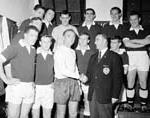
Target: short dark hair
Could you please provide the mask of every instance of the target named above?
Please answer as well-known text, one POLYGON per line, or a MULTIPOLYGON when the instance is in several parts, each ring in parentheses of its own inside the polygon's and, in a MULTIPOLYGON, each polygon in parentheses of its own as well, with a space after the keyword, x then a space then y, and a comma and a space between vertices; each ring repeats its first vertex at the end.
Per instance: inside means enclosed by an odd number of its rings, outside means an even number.
POLYGON ((100 35, 108 41, 108 38, 106 34, 104 33, 98 33, 96 36, 100 35))
POLYGON ((39 30, 34 26, 30 25, 26 27, 24 31, 24 33, 27 33, 31 30, 33 30, 39 33, 39 30))
POLYGON ((84 14, 86 14, 87 11, 92 11, 94 16, 96 14, 94 9, 92 8, 88 8, 86 9, 84 14))
POLYGON ((53 37, 49 35, 45 35, 41 36, 41 37, 39 41, 43 40, 41 39, 44 38, 50 38, 52 41, 53 37))
POLYGON ((39 9, 43 9, 45 12, 45 8, 38 4, 36 5, 35 5, 33 9, 36 11, 39 9))
POLYGON ((46 15, 47 11, 51 10, 55 12, 56 11, 52 8, 47 8, 45 9, 45 13, 46 15))
POLYGON ((120 8, 118 7, 112 7, 110 11, 110 14, 113 10, 117 10, 119 14, 122 12, 120 8))
POLYGON ((69 10, 63 10, 62 12, 61 10, 60 16, 63 15, 67 15, 71 16, 69 12, 67 11, 69 10))
POLYGON ((141 19, 141 14, 137 11, 131 11, 129 14, 129 19, 130 17, 130 16, 137 15, 139 19, 140 17, 141 19))
POLYGON ((68 29, 63 32, 63 37, 66 33, 67 32, 71 31, 72 32, 76 35, 75 31, 72 29, 68 29))
POLYGON ((112 40, 118 40, 119 43, 122 43, 122 38, 119 36, 115 36, 109 39, 112 40))
POLYGON ((47 8, 45 9, 44 18, 46 14, 49 10, 52 10, 55 14, 55 10, 52 8, 47 8))
POLYGON ((78 36, 87 35, 89 38, 90 40, 90 36, 89 33, 85 32, 82 33, 78 36))

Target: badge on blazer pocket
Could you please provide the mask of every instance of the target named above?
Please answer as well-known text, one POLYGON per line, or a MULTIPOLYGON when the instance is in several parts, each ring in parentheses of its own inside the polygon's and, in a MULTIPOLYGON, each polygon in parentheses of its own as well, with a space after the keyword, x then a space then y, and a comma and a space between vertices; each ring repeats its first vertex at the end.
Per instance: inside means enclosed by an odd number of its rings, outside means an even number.
POLYGON ((107 75, 111 72, 110 71, 109 65, 103 65, 103 72, 106 76, 107 75))

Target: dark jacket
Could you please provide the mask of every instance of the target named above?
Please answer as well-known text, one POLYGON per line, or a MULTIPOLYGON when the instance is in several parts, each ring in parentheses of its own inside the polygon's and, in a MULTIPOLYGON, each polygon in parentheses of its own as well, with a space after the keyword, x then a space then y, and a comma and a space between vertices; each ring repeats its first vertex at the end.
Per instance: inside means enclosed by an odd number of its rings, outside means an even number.
POLYGON ((53 25, 49 24, 48 28, 45 24, 46 23, 42 23, 42 28, 41 29, 40 36, 47 35, 51 36, 52 31, 54 27, 53 25))
POLYGON ((111 103, 111 98, 119 98, 121 87, 122 86, 123 70, 121 58, 118 54, 109 50, 107 50, 101 59, 99 63, 98 62, 98 52, 91 57, 89 63, 87 71, 88 82, 86 83, 89 84, 89 88, 88 99, 90 102, 92 99, 93 92, 95 91, 96 99, 99 103, 104 104, 111 103))

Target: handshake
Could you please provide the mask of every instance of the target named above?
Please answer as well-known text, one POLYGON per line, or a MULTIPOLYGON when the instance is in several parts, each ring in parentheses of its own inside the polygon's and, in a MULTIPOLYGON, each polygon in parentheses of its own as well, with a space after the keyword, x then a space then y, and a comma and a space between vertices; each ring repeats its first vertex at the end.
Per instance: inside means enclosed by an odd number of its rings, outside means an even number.
POLYGON ((80 73, 80 78, 79 79, 82 83, 86 83, 88 80, 87 76, 86 75, 82 73, 81 75, 80 73))

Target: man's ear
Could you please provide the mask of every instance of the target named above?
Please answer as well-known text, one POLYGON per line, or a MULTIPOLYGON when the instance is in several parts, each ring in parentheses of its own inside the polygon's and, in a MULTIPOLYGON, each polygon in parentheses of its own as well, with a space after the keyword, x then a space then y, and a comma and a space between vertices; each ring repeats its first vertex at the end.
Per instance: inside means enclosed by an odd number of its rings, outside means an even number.
POLYGON ((93 19, 97 18, 96 17, 96 16, 95 14, 93 19))
POLYGON ((122 13, 119 13, 119 17, 121 18, 122 17, 122 13))
POLYGON ((119 47, 123 44, 120 42, 119 45, 119 47))
POLYGON ((71 18, 71 16, 69 16, 69 21, 71 18))
POLYGON ((141 18, 139 18, 139 22, 141 22, 141 18))
POLYGON ((41 41, 39 41, 40 46, 41 45, 41 41))
POLYGON ((62 21, 61 15, 59 18, 60 21, 62 21))

